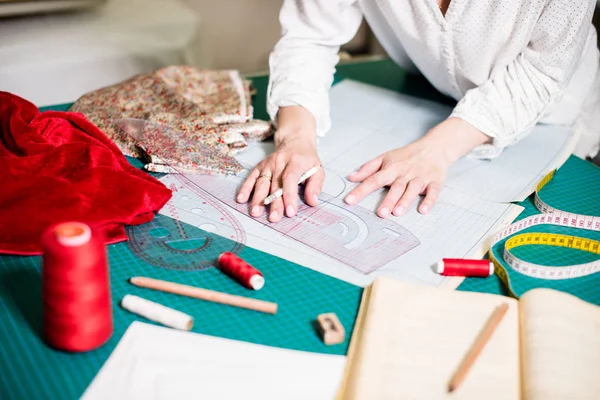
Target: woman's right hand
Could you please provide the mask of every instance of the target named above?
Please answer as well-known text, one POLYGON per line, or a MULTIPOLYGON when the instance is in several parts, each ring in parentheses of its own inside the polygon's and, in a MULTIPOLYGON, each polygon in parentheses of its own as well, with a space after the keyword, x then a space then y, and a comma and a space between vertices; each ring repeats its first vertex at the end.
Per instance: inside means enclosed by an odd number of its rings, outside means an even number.
MULTIPOLYGON (((250 215, 257 218, 265 212, 263 202, 267 196, 282 188, 283 196, 276 199, 270 204, 270 209, 268 218, 270 222, 278 222, 284 214, 291 218, 296 214, 298 207, 298 182, 302 174, 313 167, 321 165, 316 148, 316 137, 314 125, 314 119, 310 113, 301 107, 294 106, 280 109, 278 119, 279 128, 275 135, 275 151, 258 164, 249 174, 239 191, 236 200, 240 203, 246 203, 251 198, 250 215)), ((305 182, 304 200, 308 204, 315 207, 318 203, 318 197, 321 191, 325 176, 323 168, 319 168, 317 172, 305 182)))

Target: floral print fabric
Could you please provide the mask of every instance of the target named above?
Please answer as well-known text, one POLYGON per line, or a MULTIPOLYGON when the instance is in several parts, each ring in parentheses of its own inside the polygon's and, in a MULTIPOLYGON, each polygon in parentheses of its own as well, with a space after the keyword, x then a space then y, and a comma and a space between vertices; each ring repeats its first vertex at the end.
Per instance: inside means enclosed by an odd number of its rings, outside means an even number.
POLYGON ((158 172, 184 171, 189 172, 216 172, 226 174, 237 174, 244 168, 232 156, 246 147, 249 140, 263 140, 271 135, 271 126, 268 122, 252 119, 252 110, 249 81, 242 79, 237 71, 223 70, 200 70, 186 66, 172 66, 151 73, 138 75, 124 82, 83 95, 69 110, 82 113, 114 142, 125 155, 141 158, 148 162, 146 169, 158 172))

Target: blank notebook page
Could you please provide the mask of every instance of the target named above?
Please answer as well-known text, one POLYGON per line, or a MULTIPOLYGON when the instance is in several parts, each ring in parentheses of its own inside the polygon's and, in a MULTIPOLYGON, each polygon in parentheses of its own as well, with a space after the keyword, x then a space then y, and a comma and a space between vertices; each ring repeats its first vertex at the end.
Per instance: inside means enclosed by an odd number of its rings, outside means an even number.
POLYGON ((377 280, 373 285, 360 341, 356 345, 344 398, 355 399, 484 399, 519 399, 519 366, 518 303, 514 300, 493 295, 467 293, 442 290, 428 287, 418 287, 391 280, 377 280), (495 308, 503 302, 509 302, 510 308, 460 387, 452 393, 447 392, 448 382, 479 332, 495 308))
POLYGON ((571 295, 543 289, 537 289, 524 295, 521 301, 524 366, 524 395, 527 400, 552 400, 556 399, 589 400, 600 398, 600 307, 585 302, 571 295))

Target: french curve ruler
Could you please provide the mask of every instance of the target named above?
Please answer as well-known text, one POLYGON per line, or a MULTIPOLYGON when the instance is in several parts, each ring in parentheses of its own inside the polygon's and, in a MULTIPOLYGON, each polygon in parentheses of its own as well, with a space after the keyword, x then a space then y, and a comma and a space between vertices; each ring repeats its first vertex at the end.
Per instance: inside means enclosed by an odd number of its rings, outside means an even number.
POLYGON ((600 255, 600 241, 574 236, 559 234, 548 233, 530 232, 513 235, 530 227, 544 224, 568 227, 596 231, 600 231, 600 216, 590 216, 566 212, 552 207, 540 199, 539 192, 554 176, 555 170, 547 175, 536 187, 534 202, 536 207, 541 213, 523 219, 507 227, 493 236, 488 258, 495 264, 495 273, 505 285, 509 295, 516 298, 518 297, 512 288, 509 275, 506 269, 493 253, 494 246, 504 239, 510 237, 505 243, 504 248, 503 259, 509 267, 524 275, 541 279, 555 280, 575 278, 592 274, 600 271, 600 259, 588 263, 565 266, 547 266, 525 261, 512 254, 511 250, 519 246, 534 245, 546 245, 572 248, 600 255))

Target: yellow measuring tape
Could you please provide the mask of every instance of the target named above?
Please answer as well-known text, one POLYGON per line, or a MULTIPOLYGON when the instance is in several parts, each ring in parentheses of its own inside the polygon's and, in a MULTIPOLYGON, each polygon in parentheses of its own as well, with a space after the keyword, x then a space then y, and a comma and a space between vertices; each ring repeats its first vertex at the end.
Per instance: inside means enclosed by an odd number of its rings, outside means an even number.
MULTIPOLYGON (((516 235, 507 240, 504 247, 503 260, 513 269, 521 274, 540 279, 569 279, 589 275, 600 271, 600 259, 587 263, 560 267, 540 265, 524 261, 512 254, 511 250, 517 247, 527 245, 545 245, 572 248, 600 255, 600 242, 595 240, 560 234, 530 232, 516 235)), ((506 269, 493 254, 493 247, 502 240, 532 226, 545 224, 570 227, 595 231, 600 231, 600 217, 570 213, 551 207, 540 199, 539 192, 554 176, 555 171, 551 171, 536 187, 534 202, 541 214, 528 217, 511 225, 494 235, 488 256, 495 266, 495 273, 505 285, 509 294, 513 297, 518 297, 512 288, 509 275, 506 269)))

